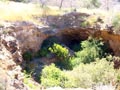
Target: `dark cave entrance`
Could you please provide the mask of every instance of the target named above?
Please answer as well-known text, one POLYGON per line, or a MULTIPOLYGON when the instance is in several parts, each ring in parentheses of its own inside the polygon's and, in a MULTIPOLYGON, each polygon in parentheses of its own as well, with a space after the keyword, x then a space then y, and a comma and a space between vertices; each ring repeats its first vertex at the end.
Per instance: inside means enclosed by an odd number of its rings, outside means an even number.
POLYGON ((79 51, 80 51, 81 47, 80 42, 81 44, 82 40, 71 39, 73 40, 69 40, 69 42, 67 42, 64 44, 72 50, 76 52, 79 51))
MULTIPOLYGON (((63 32, 59 34, 59 33, 55 35, 49 37, 45 40, 43 42, 41 49, 44 47, 48 47, 47 48, 51 46, 55 43, 57 43, 67 47, 71 50, 75 52, 82 50, 81 49, 81 42, 85 40, 87 40, 90 35, 87 33, 85 33, 81 32, 83 33, 76 31, 69 32, 67 31, 65 32, 63 32)), ((109 41, 107 41, 103 40, 104 44, 104 47, 103 48, 105 53, 109 54, 114 55, 114 53, 111 47, 110 46, 109 41)))

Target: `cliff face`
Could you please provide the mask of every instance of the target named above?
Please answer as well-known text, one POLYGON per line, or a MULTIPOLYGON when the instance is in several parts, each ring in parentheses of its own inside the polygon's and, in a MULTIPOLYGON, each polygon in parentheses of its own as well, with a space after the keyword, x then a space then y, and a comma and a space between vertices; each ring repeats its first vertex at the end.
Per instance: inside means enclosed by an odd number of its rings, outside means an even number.
POLYGON ((20 50, 21 48, 22 52, 26 52, 25 51, 29 50, 33 52, 35 52, 39 50, 44 39, 46 39, 47 35, 46 35, 40 31, 37 27, 38 26, 36 26, 33 24, 30 24, 26 25, 21 25, 14 27, 9 28, 11 29, 10 34, 11 35, 13 35, 18 41, 20 46, 20 50))
POLYGON ((23 74, 21 73, 22 67, 20 67, 20 65, 22 62, 23 61, 22 56, 21 50, 19 46, 18 40, 12 36, 8 35, 3 35, 1 36, 0 37, 0 72, 1 70, 0 75, 0 89, 3 90, 26 90, 26 88, 23 83, 23 74))
POLYGON ((110 33, 107 31, 99 31, 94 34, 95 37, 99 37, 103 38, 104 41, 108 43, 111 49, 113 50, 114 54, 114 55, 119 56, 120 56, 120 35, 116 34, 110 33), (98 33, 99 33, 99 34, 98 35, 98 33))
POLYGON ((24 85, 23 81, 24 77, 22 71, 22 63, 24 63, 24 61, 22 57, 22 54, 26 51, 31 50, 29 51, 35 52, 39 50, 42 42, 48 36, 40 32, 37 27, 34 26, 36 25, 23 25, 19 26, 15 25, 17 26, 13 26, 1 28, 2 29, 0 33, 0 72, 0 90, 28 90, 26 86, 24 85))

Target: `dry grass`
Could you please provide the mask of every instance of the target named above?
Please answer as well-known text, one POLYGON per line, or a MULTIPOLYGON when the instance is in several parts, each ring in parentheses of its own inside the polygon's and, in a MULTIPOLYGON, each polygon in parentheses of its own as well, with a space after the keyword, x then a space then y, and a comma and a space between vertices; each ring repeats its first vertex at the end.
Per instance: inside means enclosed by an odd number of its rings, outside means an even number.
MULTIPOLYGON (((8 2, 0 2, 0 13, 1 11, 0 18, 0 25, 2 20, 3 22, 4 20, 7 21, 29 21, 34 23, 41 24, 37 18, 34 17, 38 17, 50 15, 60 15, 73 11, 69 8, 62 8, 62 9, 61 11, 58 7, 48 6, 44 8, 41 8, 40 5, 29 3, 25 4, 27 3, 8 2)), ((90 16, 90 21, 95 21, 93 20, 97 18, 95 17, 98 16, 96 17, 101 16, 105 17, 108 16, 106 12, 105 11, 101 11, 96 9, 92 10, 84 9, 86 8, 80 8, 82 9, 77 9, 78 12, 86 13, 91 14, 95 13, 95 15, 91 17, 90 16), (92 20, 91 19, 92 17, 92 20)))
POLYGON ((25 3, 9 2, 0 2, 0 13, 1 11, 0 18, 0 25, 2 21, 29 21, 34 23, 41 24, 36 17, 40 17, 46 15, 58 15, 62 13, 63 13, 63 11, 58 9, 59 8, 54 7, 50 7, 49 5, 49 7, 41 8, 40 5, 36 4, 28 3, 27 4, 25 3))
POLYGON ((41 9, 36 6, 37 5, 31 4, 18 3, 12 2, 0 2, 0 12, 1 12, 0 16, 0 20, 15 21, 20 21, 18 20, 23 21, 23 20, 26 21, 31 21, 35 18, 32 17, 41 15, 41 9))

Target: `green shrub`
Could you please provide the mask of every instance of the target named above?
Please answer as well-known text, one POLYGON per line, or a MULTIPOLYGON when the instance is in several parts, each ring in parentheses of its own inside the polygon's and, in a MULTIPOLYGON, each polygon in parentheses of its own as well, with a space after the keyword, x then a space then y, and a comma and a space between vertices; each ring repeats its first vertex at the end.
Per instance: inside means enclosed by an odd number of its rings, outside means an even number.
POLYGON ((103 46, 103 42, 101 40, 97 40, 90 37, 89 36, 88 40, 83 41, 81 44, 81 46, 82 50, 77 52, 76 55, 76 56, 72 61, 72 62, 74 65, 74 66, 78 65, 82 62, 83 63, 89 63, 95 61, 95 58, 101 58, 103 56, 103 52, 102 48, 103 46))
POLYGON ((68 49, 64 47, 59 44, 54 43, 52 47, 49 48, 50 52, 55 54, 59 60, 56 62, 56 65, 60 67, 62 69, 72 69, 72 68, 71 64, 72 66, 70 59, 71 58, 69 52, 69 50, 68 49))
POLYGON ((51 52, 48 50, 49 48, 50 47, 56 42, 57 42, 57 38, 55 37, 49 37, 48 39, 44 40, 43 45, 42 43, 41 49, 37 52, 35 56, 38 57, 44 57, 46 56, 51 52))
POLYGON ((44 86, 48 87, 52 87, 57 86, 70 88, 71 87, 78 87, 87 88, 91 87, 96 84, 96 85, 100 83, 104 84, 106 85, 111 83, 109 82, 113 82, 112 81, 117 79, 117 75, 116 72, 113 67, 113 63, 109 62, 104 58, 100 60, 96 60, 96 61, 89 64, 85 64, 81 63, 78 67, 76 67, 71 71, 62 71, 53 64, 52 64, 49 66, 45 66, 43 70, 42 71, 41 80, 41 84, 44 86))
MULTIPOLYGON (((30 88, 30 90, 36 90, 37 89, 36 84, 35 86, 33 81, 32 83, 32 78, 31 74, 26 72, 25 70, 24 72, 24 77, 23 81, 26 86, 30 88)), ((0 90, 1 90, 1 89, 0 88, 0 90)))
POLYGON ((32 56, 33 57, 31 52, 29 51, 26 52, 22 55, 24 60, 28 61, 32 60, 32 56))
POLYGON ((65 74, 58 68, 54 65, 56 64, 52 64, 49 66, 45 66, 43 70, 42 71, 41 80, 41 84, 44 86, 49 87, 58 86, 65 87, 65 84, 68 80, 69 82, 69 80, 65 74))
POLYGON ((50 52, 54 53, 55 55, 61 59, 68 59, 69 57, 69 50, 68 49, 64 47, 59 44, 54 43, 52 47, 49 48, 50 52))
POLYGON ((36 56, 39 57, 44 57, 48 55, 49 53, 49 51, 47 47, 46 48, 44 47, 42 48, 38 51, 36 56))
POLYGON ((104 57, 104 59, 98 60, 95 61, 97 62, 93 62, 89 64, 85 64, 81 63, 79 66, 75 68, 71 71, 70 70, 68 74, 73 78, 74 78, 74 85, 77 85, 74 87, 81 87, 85 88, 92 87, 93 84, 97 84, 101 83, 107 85, 108 83, 109 85, 111 81, 116 79, 116 75, 115 71, 113 67, 113 63, 108 62, 104 57))

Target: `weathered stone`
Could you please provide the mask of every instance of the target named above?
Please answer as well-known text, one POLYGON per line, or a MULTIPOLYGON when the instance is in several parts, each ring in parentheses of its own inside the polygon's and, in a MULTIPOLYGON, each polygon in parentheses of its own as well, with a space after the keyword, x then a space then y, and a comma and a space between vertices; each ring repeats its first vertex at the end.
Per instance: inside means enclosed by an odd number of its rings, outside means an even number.
POLYGON ((104 42, 108 44, 110 46, 107 46, 111 49, 112 49, 114 55, 119 56, 120 56, 120 47, 119 49, 120 45, 120 36, 119 34, 115 34, 112 32, 113 33, 109 33, 109 31, 105 30, 95 30, 92 28, 85 28, 87 29, 81 28, 68 28, 66 29, 61 30, 56 34, 57 38, 58 36, 62 42, 68 44, 74 41, 80 41, 85 40, 90 36, 92 36, 96 38, 102 38, 104 42))

